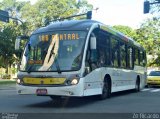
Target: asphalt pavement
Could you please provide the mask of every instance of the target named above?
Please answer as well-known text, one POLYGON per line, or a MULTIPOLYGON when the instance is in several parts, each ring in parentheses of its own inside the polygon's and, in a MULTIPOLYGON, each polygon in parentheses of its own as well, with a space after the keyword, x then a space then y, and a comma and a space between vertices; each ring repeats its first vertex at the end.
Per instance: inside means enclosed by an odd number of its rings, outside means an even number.
MULTIPOLYGON (((42 119, 43 115, 47 119, 48 115, 50 118, 51 116, 56 118, 61 119, 65 116, 65 119, 70 119, 74 117, 74 116, 77 117, 73 119, 81 119, 85 117, 85 118, 90 119, 89 117, 93 118, 91 119, 96 119, 97 115, 99 115, 97 119, 101 119, 101 117, 106 117, 109 119, 129 119, 127 118, 134 119, 160 119, 160 87, 146 88, 137 93, 136 94, 133 90, 114 93, 112 94, 111 98, 104 100, 100 100, 94 96, 79 98, 64 98, 62 101, 56 102, 49 97, 44 97, 33 95, 18 95, 16 91, 16 87, 15 83, 10 85, 0 85, 0 119, 4 116, 4 118, 2 119, 6 119, 6 114, 12 114, 16 117, 16 114, 23 119, 28 119, 27 116, 32 117, 31 119, 34 117, 37 117, 37 119, 42 119), (79 115, 79 114, 83 114, 84 115, 79 115), (151 114, 151 116, 149 115, 147 114, 151 114), (76 115, 78 114, 79 116, 76 115)), ((20 118, 15 118, 14 116, 14 119, 22 119, 20 118)))

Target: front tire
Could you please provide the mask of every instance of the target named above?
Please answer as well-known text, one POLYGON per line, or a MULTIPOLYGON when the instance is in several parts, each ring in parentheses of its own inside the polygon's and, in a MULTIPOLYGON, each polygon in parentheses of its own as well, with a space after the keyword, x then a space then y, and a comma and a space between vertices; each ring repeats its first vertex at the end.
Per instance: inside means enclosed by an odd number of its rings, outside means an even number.
POLYGON ((100 96, 100 99, 103 100, 107 98, 110 98, 111 94, 111 85, 109 81, 110 80, 105 79, 107 80, 104 80, 103 86, 102 93, 100 96))

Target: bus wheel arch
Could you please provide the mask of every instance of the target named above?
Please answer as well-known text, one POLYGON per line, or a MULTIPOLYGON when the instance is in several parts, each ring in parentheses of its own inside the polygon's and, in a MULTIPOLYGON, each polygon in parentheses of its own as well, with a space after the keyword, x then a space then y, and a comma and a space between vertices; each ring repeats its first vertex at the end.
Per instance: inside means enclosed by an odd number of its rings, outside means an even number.
POLYGON ((135 91, 138 92, 140 91, 140 76, 138 74, 136 81, 135 87, 135 91))
POLYGON ((111 84, 111 79, 110 75, 106 74, 104 78, 103 83, 102 94, 100 95, 100 99, 105 100, 103 99, 110 98, 111 94, 111 89, 112 85, 111 87, 112 82, 111 84))

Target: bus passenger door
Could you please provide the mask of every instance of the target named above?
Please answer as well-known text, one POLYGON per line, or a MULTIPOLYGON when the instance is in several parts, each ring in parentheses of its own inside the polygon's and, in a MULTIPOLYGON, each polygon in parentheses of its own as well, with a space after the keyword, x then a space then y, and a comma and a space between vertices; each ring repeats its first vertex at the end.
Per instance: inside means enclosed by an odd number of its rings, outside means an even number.
POLYGON ((101 89, 102 85, 101 76, 101 70, 102 69, 98 68, 98 64, 97 61, 98 63, 97 50, 97 41, 96 37, 94 33, 92 33, 90 37, 90 39, 87 52, 86 56, 85 67, 85 73, 84 88, 84 94, 85 96, 90 95, 102 94, 100 93, 102 92, 101 89))

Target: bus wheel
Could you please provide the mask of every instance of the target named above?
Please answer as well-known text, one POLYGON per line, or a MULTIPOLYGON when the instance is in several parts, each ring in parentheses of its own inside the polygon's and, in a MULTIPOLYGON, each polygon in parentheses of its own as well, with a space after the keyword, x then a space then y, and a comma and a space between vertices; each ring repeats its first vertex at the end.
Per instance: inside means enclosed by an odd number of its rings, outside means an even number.
POLYGON ((103 86, 102 93, 100 96, 100 99, 105 100, 103 99, 110 98, 111 94, 111 86, 108 80, 106 80, 108 79, 104 80, 103 86))
POLYGON ((140 81, 141 80, 137 79, 135 87, 135 91, 138 92, 140 91, 140 81))

